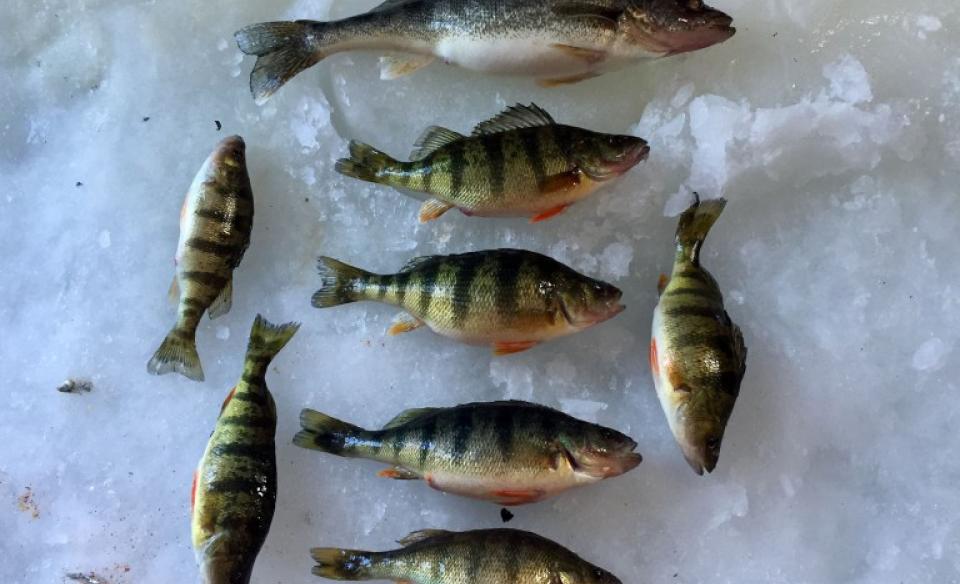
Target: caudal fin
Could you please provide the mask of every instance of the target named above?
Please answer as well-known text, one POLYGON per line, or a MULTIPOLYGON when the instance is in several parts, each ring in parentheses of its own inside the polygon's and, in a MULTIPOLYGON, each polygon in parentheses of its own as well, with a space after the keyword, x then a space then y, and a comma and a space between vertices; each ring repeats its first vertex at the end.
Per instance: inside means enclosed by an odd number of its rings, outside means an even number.
POLYGON ((351 141, 349 147, 351 157, 338 160, 334 168, 340 174, 369 182, 382 183, 386 182, 380 172, 387 167, 399 163, 395 159, 369 145, 356 141, 351 141))
POLYGON ((321 288, 312 296, 312 305, 317 308, 331 307, 354 302, 360 299, 359 294, 362 290, 364 281, 371 274, 335 259, 323 256, 318 259, 318 271, 321 278, 321 288))
POLYGON ((234 35, 240 50, 246 54, 258 57, 250 78, 251 93, 258 104, 263 104, 288 81, 298 74, 322 60, 327 55, 320 49, 323 45, 322 36, 323 28, 328 24, 307 20, 260 23, 248 26, 238 31, 234 35))
POLYGON ((676 235, 676 240, 679 251, 695 264, 699 264, 700 249, 710 230, 723 211, 727 201, 723 198, 701 201, 698 194, 696 200, 680 217, 676 235))
POLYGON ((258 314, 252 326, 248 345, 245 368, 251 374, 263 374, 273 359, 286 345, 299 329, 300 323, 288 323, 281 325, 274 325, 258 314))
POLYGON ((310 555, 318 564, 311 569, 314 575, 329 579, 351 581, 377 579, 376 568, 378 564, 376 558, 379 554, 373 552, 335 548, 313 548, 310 555))
POLYGON ((147 372, 156 375, 162 375, 174 372, 179 373, 194 381, 204 381, 204 375, 195 342, 195 336, 186 331, 175 328, 166 337, 147 365, 147 372))
POLYGON ((303 448, 311 449, 338 455, 343 455, 346 442, 350 437, 356 437, 365 431, 361 428, 316 411, 308 409, 302 409, 300 416, 300 423, 303 429, 296 434, 293 440, 294 444, 303 448))

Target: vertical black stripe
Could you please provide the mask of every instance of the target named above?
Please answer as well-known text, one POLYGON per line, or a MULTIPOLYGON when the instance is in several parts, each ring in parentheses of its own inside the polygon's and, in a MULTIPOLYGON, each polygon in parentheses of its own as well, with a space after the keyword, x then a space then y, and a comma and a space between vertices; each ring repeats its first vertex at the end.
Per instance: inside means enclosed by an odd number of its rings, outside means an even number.
POLYGON ((472 301, 470 294, 472 283, 477 273, 480 263, 480 258, 476 253, 457 257, 455 274, 453 280, 453 325, 457 328, 462 328, 469 314, 472 301))
POLYGON ((410 280, 411 275, 410 272, 401 272, 393 276, 393 282, 396 286, 397 292, 397 303, 402 306, 406 295, 410 280))
POLYGON ((406 426, 400 426, 392 429, 391 435, 393 451, 394 461, 399 462, 401 453, 405 445, 407 434, 407 430, 406 426))
POLYGON ((466 454, 469 445, 469 441, 474 429, 474 420, 472 408, 466 407, 461 407, 456 410, 454 420, 453 443, 451 455, 454 462, 458 464, 462 462, 466 454))
POLYGON ((498 314, 505 318, 515 313, 518 305, 518 296, 519 290, 518 283, 520 275, 525 263, 522 257, 518 255, 511 254, 507 255, 500 255, 496 272, 496 290, 495 303, 498 314))
POLYGON ((421 429, 420 440, 419 464, 422 469, 428 456, 434 449, 435 439, 437 431, 437 415, 430 415, 424 421, 421 429))
POLYGON ((449 163, 451 175, 451 182, 450 195, 454 197, 460 197, 463 186, 464 171, 466 166, 465 153, 465 147, 466 141, 457 141, 449 145, 449 163))
POLYGON ((505 158, 503 150, 504 134, 500 133, 487 136, 483 139, 483 146, 486 154, 487 162, 488 183, 490 188, 490 194, 497 198, 503 197, 505 190, 505 158))
POLYGON ((527 129, 519 131, 518 135, 529 166, 533 172, 537 184, 542 185, 546 178, 546 168, 544 163, 540 141, 540 137, 543 131, 540 127, 533 129, 527 129))
POLYGON ((377 287, 377 298, 379 301, 383 301, 389 289, 389 284, 392 280, 392 276, 381 276, 374 279, 377 287))
POLYGON ((514 434, 514 425, 512 412, 510 406, 501 406, 497 408, 493 421, 494 430, 499 451, 503 460, 509 460, 512 449, 514 434))
POLYGON ((439 261, 432 261, 423 266, 418 272, 421 287, 418 306, 421 315, 426 315, 434 296, 437 280, 443 263, 439 261))

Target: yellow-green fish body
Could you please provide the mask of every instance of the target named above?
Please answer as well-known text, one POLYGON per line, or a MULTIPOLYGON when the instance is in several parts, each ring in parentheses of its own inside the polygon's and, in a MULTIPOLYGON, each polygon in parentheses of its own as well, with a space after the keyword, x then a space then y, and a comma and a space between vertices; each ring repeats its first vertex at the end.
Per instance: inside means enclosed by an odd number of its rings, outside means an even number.
POLYGON ((479 125, 469 137, 441 127, 430 127, 419 140, 409 162, 400 162, 365 144, 350 142, 351 158, 338 161, 336 170, 342 174, 370 182, 379 183, 432 196, 421 208, 420 221, 434 220, 455 207, 467 215, 491 217, 502 216, 526 216, 536 222, 555 216, 607 183, 625 173, 647 157, 649 148, 644 140, 631 136, 604 134, 556 123, 547 112, 532 103, 529 107, 518 105, 479 125))
POLYGON ((544 255, 523 250, 502 249, 445 256, 427 256, 412 260, 396 275, 376 275, 326 257, 321 257, 318 264, 323 286, 313 297, 313 306, 322 308, 360 301, 382 302, 403 308, 406 312, 390 330, 391 334, 407 332, 425 325, 439 334, 465 343, 492 346, 497 354, 508 354, 526 350, 542 342, 583 330, 619 314, 624 308, 620 303, 621 291, 612 285, 585 276, 544 255))
POLYGON ((245 144, 240 136, 232 136, 220 142, 196 175, 183 204, 180 222, 180 235, 175 258, 176 274, 170 294, 177 299, 178 311, 176 324, 147 365, 148 372, 159 375, 177 371, 193 380, 202 381, 204 376, 195 341, 197 327, 204 312, 213 318, 226 314, 232 306, 232 278, 234 269, 239 265, 250 242, 254 210, 253 196, 245 160, 245 144))
POLYGON ((313 568, 314 575, 335 580, 357 581, 364 580, 390 580, 415 584, 621 584, 614 575, 588 562, 563 546, 530 532, 508 529, 491 529, 460 532, 425 530, 412 533, 398 542, 404 547, 392 551, 374 552, 333 548, 313 548, 310 553, 318 565, 313 568))
POLYGON ((553 409, 522 401, 469 403, 447 408, 422 408, 402 412, 380 430, 369 431, 312 410, 303 410, 301 417, 302 430, 293 441, 302 447, 347 457, 372 459, 392 465, 392 469, 382 472, 381 476, 398 479, 422 479, 435 489, 460 495, 492 501, 502 505, 516 505, 535 502, 569 489, 623 474, 636 467, 643 459, 634 451, 637 442, 615 430, 579 420, 553 409))
POLYGON ((193 485, 191 522, 192 540, 204 584, 247 584, 257 555, 268 534, 274 512, 277 492, 277 477, 275 448, 276 406, 264 379, 270 362, 295 334, 299 326, 295 324, 275 326, 258 316, 252 328, 242 377, 225 401, 213 433, 198 466, 193 485))
POLYGON ((681 216, 677 233, 677 252, 672 275, 661 280, 661 296, 654 313, 649 357, 657 393, 671 429, 687 461, 697 474, 713 471, 718 459, 724 431, 733 409, 745 371, 747 352, 740 329, 732 321, 724 308, 723 297, 715 280, 699 263, 700 247, 727 202, 720 199, 696 203, 681 216))

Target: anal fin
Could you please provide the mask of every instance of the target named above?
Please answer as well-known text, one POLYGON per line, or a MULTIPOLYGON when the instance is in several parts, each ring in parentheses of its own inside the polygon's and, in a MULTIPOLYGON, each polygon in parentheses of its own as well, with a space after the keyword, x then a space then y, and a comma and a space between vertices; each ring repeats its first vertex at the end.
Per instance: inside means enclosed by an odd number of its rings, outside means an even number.
POLYGON ((380 57, 380 76, 381 80, 394 80, 411 74, 431 64, 435 60, 435 56, 430 55, 401 54, 403 55, 391 55, 380 57))
POLYGON ((228 313, 232 306, 233 280, 231 276, 220 293, 208 309, 207 313, 210 319, 215 319, 228 313))
POLYGON ((428 199, 421 207, 419 215, 419 219, 422 224, 430 221, 436 220, 454 207, 453 205, 436 199, 428 199))
POLYGON ((661 297, 668 285, 669 285, 670 279, 666 274, 660 274, 658 282, 658 292, 661 297))
POLYGON ((176 305, 179 301, 180 291, 179 289, 178 276, 175 274, 172 282, 169 288, 168 293, 168 299, 170 303, 176 305))
POLYGON ((400 313, 394 320, 387 332, 388 335, 393 336, 413 331, 424 326, 424 322, 406 313, 400 313))

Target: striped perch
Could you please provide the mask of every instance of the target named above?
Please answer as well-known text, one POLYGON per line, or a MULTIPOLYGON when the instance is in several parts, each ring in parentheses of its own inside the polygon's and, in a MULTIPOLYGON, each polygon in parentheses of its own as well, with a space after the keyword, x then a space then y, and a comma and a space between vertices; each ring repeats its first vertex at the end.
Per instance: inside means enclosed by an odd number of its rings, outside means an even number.
POLYGON ((292 323, 276 327, 258 315, 253 325, 241 380, 227 397, 194 477, 191 501, 191 516, 192 540, 204 584, 248 584, 257 554, 267 536, 274 513, 277 489, 275 446, 276 406, 264 378, 272 360, 297 332, 299 325, 292 323))
POLYGON ((620 580, 609 572, 588 562, 569 550, 550 540, 529 532, 510 529, 490 529, 461 532, 426 530, 414 532, 397 542, 404 547, 392 551, 376 552, 330 548, 313 548, 310 553, 317 564, 312 571, 317 576, 335 580, 390 580, 412 584, 620 584, 620 580))
POLYGON ((745 372, 747 352, 741 331, 732 321, 724 308, 723 297, 715 280, 700 264, 700 249, 709 231, 724 209, 726 201, 721 199, 702 202, 698 200, 681 216, 677 232, 677 250, 672 276, 661 276, 659 302, 654 313, 649 357, 657 393, 671 429, 687 461, 697 474, 713 471, 717 463, 724 432, 736 401, 745 372))
POLYGON ((533 104, 529 106, 518 105, 477 126, 470 137, 436 126, 427 129, 416 144, 410 162, 400 162, 369 146, 355 141, 350 144, 350 158, 339 160, 335 169, 346 176, 430 195, 420 211, 420 222, 432 221, 455 207, 468 216, 523 216, 537 222, 556 216, 603 185, 624 174, 648 156, 649 148, 644 140, 631 136, 604 134, 556 123, 546 111, 533 104))
POLYGON ((434 489, 511 506, 535 502, 569 489, 623 474, 636 467, 643 460, 635 450, 636 442, 615 430, 579 420, 554 409, 521 401, 466 404, 447 408, 423 408, 404 411, 379 430, 368 431, 309 409, 301 412, 302 431, 293 439, 295 445, 341 456, 376 460, 395 466, 380 473, 382 477, 405 480, 422 479, 434 489))
POLYGON ((146 366, 149 373, 159 375, 176 372, 196 381, 202 381, 204 376, 195 341, 197 327, 205 311, 212 319, 226 314, 232 306, 232 273, 241 261, 250 241, 254 211, 253 196, 245 160, 245 144, 241 136, 233 136, 221 141, 198 172, 186 196, 181 213, 179 241, 175 258, 176 274, 170 289, 170 299, 178 303, 177 322, 146 366))
POLYGON ((413 259, 394 275, 375 275, 327 257, 320 257, 318 266, 323 286, 313 295, 313 307, 324 308, 359 301, 374 301, 398 306, 407 312, 400 315, 388 332, 392 335, 408 332, 425 325, 437 333, 465 343, 492 346, 497 356, 525 351, 544 341, 583 330, 619 314, 624 308, 620 303, 621 291, 612 285, 587 277, 544 255, 523 250, 502 249, 445 256, 428 256, 413 259))

